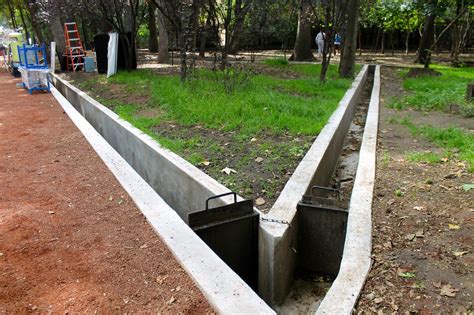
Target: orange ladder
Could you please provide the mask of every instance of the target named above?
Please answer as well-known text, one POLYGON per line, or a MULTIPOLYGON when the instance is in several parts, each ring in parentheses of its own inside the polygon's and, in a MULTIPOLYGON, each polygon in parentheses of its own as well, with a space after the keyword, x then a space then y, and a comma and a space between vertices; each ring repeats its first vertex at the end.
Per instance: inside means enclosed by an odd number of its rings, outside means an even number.
POLYGON ((65 58, 66 56, 66 70, 75 72, 77 70, 82 70, 84 66, 84 49, 81 41, 79 32, 77 26, 76 22, 69 22, 64 24, 64 33, 66 41, 65 58))

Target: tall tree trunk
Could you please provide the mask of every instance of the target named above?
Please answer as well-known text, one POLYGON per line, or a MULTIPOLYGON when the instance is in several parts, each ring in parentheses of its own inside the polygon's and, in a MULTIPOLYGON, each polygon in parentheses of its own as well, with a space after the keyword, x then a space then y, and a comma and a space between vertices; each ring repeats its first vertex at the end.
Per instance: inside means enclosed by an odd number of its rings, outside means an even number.
POLYGON ((380 26, 377 30, 377 34, 375 38, 375 41, 372 47, 372 51, 373 53, 377 53, 378 51, 378 47, 380 39, 381 34, 382 32, 380 26))
POLYGON ((407 31, 405 39, 405 55, 408 55, 409 51, 409 39, 410 33, 411 32, 407 31))
POLYGON ((382 30, 381 39, 381 54, 385 54, 385 34, 384 30, 382 30))
POLYGON ((44 38, 42 32, 40 24, 36 21, 38 21, 38 15, 37 17, 38 9, 35 2, 30 4, 28 0, 24 0, 25 5, 29 12, 31 20, 31 24, 34 32, 37 38, 39 43, 43 43, 44 42, 44 38))
MULTIPOLYGON (((420 40, 418 51, 418 55, 416 61, 417 63, 424 64, 426 61, 431 44, 433 40, 434 34, 434 24, 436 17, 434 10, 432 10, 430 14, 426 17, 423 30, 422 36, 420 40)), ((433 1, 430 2, 434 5, 433 1)))
POLYGON ((339 67, 339 75, 345 78, 349 78, 354 76, 355 68, 355 58, 357 46, 356 43, 358 28, 358 20, 359 0, 349 0, 348 7, 347 22, 346 31, 343 37, 343 43, 344 47, 342 51, 341 59, 339 67))
POLYGON ((201 34, 201 38, 199 50, 199 56, 200 58, 204 58, 205 56, 205 51, 208 33, 211 26, 211 16, 212 15, 208 14, 206 21, 201 34))
POLYGON ((158 52, 158 36, 156 21, 156 8, 153 4, 148 4, 148 17, 149 39, 149 51, 154 53, 158 52))
POLYGON ((390 39, 391 51, 392 57, 395 53, 394 52, 394 45, 393 36, 393 32, 394 31, 390 32, 390 39))
MULTIPOLYGON (((358 39, 359 53, 360 57, 362 54, 362 33, 360 30, 358 33, 358 39)), ((359 27, 360 29, 360 26, 359 27)))
POLYGON ((240 48, 240 41, 244 25, 245 19, 250 8, 248 1, 237 0, 235 4, 235 20, 230 41, 229 50, 230 54, 234 54, 238 52, 240 48))
POLYGON ((62 64, 63 60, 63 52, 64 54, 66 44, 65 41, 63 25, 60 19, 59 15, 54 15, 51 20, 49 24, 51 32, 53 36, 53 38, 56 43, 56 51, 60 65, 62 64))
POLYGON ((27 25, 24 17, 22 5, 20 3, 19 8, 20 16, 22 24, 24 29, 25 35, 26 36, 25 38, 28 43, 28 37, 29 39, 30 35, 28 31, 27 25))
POLYGON ((303 61, 314 60, 313 54, 311 50, 311 45, 313 41, 311 34, 311 16, 312 6, 310 0, 301 0, 301 4, 298 19, 298 24, 297 35, 293 54, 290 58, 290 60, 299 61, 303 61))
POLYGON ((15 16, 15 11, 14 6, 12 2, 12 0, 6 0, 10 15, 12 26, 15 30, 18 28, 18 27, 15 16))
POLYGON ((166 18, 160 10, 159 9, 157 13, 158 27, 159 32, 158 61, 160 63, 167 63, 169 60, 169 48, 168 50, 169 43, 169 39, 167 27, 166 22, 166 18))

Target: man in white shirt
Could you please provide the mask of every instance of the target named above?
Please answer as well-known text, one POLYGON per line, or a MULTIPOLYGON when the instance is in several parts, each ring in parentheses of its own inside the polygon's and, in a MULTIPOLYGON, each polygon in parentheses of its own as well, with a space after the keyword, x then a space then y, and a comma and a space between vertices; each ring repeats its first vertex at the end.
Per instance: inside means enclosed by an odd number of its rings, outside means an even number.
POLYGON ((323 30, 320 30, 315 39, 315 41, 318 47, 318 57, 321 57, 323 53, 324 47, 324 42, 325 36, 324 32, 321 31, 323 30))

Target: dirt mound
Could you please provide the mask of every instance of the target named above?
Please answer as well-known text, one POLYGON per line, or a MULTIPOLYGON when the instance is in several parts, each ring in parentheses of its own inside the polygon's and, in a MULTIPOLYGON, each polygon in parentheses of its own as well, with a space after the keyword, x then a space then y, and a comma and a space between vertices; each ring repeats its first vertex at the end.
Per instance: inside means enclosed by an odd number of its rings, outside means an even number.
POLYGON ((407 74, 407 77, 412 78, 427 76, 428 77, 433 77, 440 76, 443 74, 433 69, 419 68, 411 68, 407 74))

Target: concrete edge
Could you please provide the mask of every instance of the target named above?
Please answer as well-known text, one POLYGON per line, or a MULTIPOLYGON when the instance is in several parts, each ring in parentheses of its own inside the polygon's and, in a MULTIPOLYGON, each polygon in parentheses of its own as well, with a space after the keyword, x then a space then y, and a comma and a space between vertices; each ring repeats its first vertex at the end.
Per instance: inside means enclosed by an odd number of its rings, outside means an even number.
POLYGON ((290 288, 296 263, 296 255, 294 249, 296 241, 297 228, 296 219, 297 205, 301 198, 312 185, 327 185, 334 170, 337 161, 332 158, 335 154, 339 154, 351 122, 361 93, 368 74, 368 65, 364 65, 332 115, 285 186, 274 205, 265 216, 267 218, 286 221, 286 224, 264 221, 260 223, 259 242, 259 293, 268 304, 273 305, 282 303, 290 288))
MULTIPOLYGON (((154 139, 131 124, 127 121, 122 119, 114 112, 65 80, 61 78, 56 74, 51 75, 52 82, 56 85, 58 82, 66 87, 65 94, 66 99, 77 96, 79 98, 83 99, 95 107, 107 117, 118 124, 146 146, 153 150, 174 167, 195 180, 200 186, 205 188, 209 193, 206 198, 211 196, 230 192, 231 190, 223 185, 213 178, 190 163, 180 156, 169 150, 163 147, 154 139), (70 96, 68 89, 77 95, 70 96)), ((219 197, 220 204, 226 204, 233 203, 233 197, 219 197)), ((80 105, 76 106, 72 104, 79 112, 83 116, 85 116, 85 109, 80 105)), ((201 207, 195 210, 203 210, 205 206, 204 202, 201 207)), ((237 200, 243 200, 242 196, 237 195, 237 200)), ((258 209, 254 207, 254 211, 261 213, 258 209)))
POLYGON ((111 146, 67 100, 56 88, 50 87, 53 95, 73 122, 82 133, 89 143, 131 197, 154 230, 169 248, 180 264, 194 281, 217 312, 224 314, 246 313, 251 314, 274 314, 275 312, 237 275, 186 225, 178 215, 111 146))
POLYGON ((360 294, 371 266, 372 234, 372 203, 376 166, 376 151, 379 114, 380 78, 380 66, 376 66, 374 76, 374 83, 362 142, 359 159, 359 163, 349 207, 349 212, 343 256, 339 273, 325 297, 316 311, 316 314, 351 314, 360 294))

